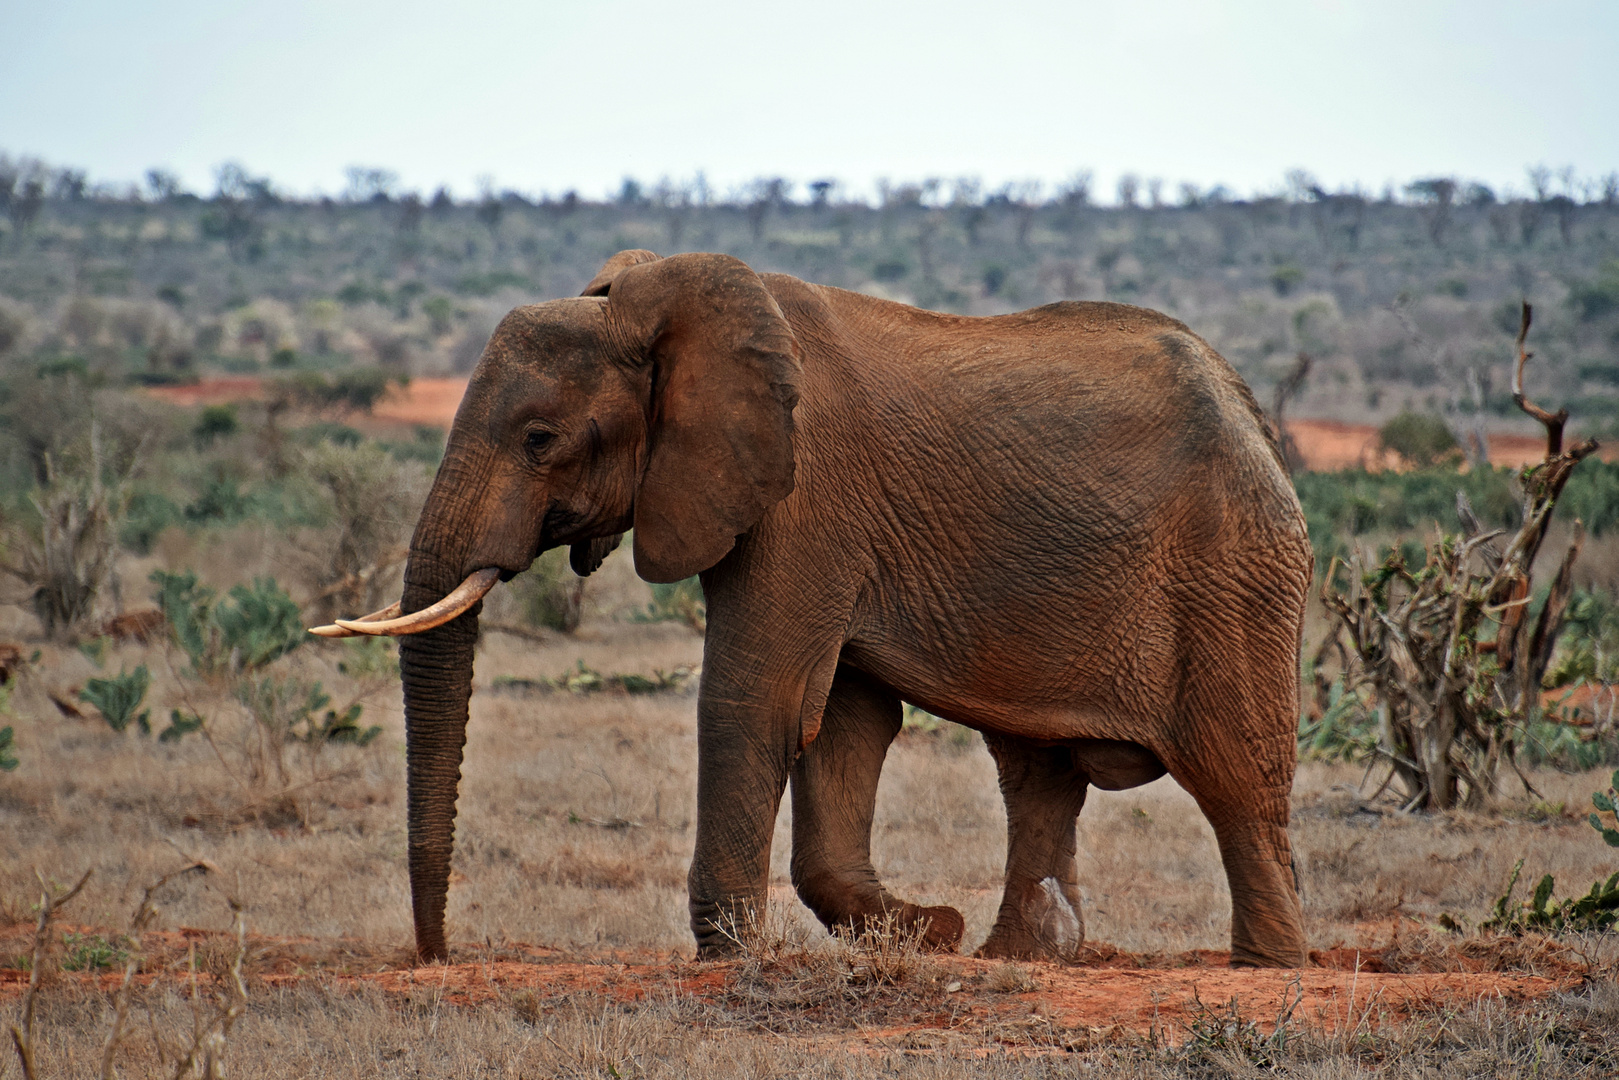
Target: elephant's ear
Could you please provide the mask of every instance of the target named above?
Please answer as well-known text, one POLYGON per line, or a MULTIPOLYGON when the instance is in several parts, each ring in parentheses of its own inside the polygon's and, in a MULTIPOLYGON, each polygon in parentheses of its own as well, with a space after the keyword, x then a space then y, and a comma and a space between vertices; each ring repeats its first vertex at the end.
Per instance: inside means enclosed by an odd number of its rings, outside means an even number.
POLYGON ((630 351, 629 360, 647 370, 650 386, 648 454, 634 509, 634 556, 639 575, 652 582, 675 582, 716 564, 770 507, 793 491, 793 416, 800 371, 798 345, 782 313, 758 276, 742 262, 724 255, 688 253, 625 269, 611 284, 607 308, 608 325, 630 351))
POLYGON ((634 266, 659 261, 660 257, 650 251, 643 249, 628 249, 619 252, 609 258, 598 273, 585 288, 580 295, 586 297, 599 297, 606 296, 613 281, 626 270, 634 266))

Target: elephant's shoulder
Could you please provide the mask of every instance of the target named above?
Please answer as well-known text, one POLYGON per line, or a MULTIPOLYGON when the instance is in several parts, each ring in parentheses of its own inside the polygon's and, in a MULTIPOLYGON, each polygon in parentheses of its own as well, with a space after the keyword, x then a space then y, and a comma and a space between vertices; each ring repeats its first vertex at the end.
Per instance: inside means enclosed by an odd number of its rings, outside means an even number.
POLYGON ((1065 329, 1089 333, 1110 333, 1130 335, 1179 332, 1194 336, 1189 328, 1179 320, 1149 308, 1104 301, 1060 301, 1031 309, 1006 318, 1020 319, 1033 323, 1060 326, 1065 329))

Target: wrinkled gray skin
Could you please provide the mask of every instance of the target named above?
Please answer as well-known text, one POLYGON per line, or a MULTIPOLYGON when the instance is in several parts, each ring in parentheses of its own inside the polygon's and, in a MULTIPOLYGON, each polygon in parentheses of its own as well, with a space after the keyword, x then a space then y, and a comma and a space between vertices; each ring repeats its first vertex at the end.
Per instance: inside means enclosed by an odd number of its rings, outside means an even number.
MULTIPOLYGON (((789 780, 794 798, 792 877, 804 902, 830 927, 893 914, 943 949, 960 942, 961 915, 898 900, 877 879, 868 847, 881 762, 901 723, 901 699, 981 731, 996 761, 1010 822, 1005 897, 982 955, 1073 957, 1083 937, 1074 829, 1088 787, 1128 788, 1169 773, 1191 794, 1215 830, 1233 900, 1233 963, 1292 966, 1306 961, 1286 824, 1294 765, 1299 633, 1312 560, 1300 509, 1251 394, 1225 361, 1181 323, 1142 308, 1069 302, 990 319, 947 316, 752 270, 728 256, 623 253, 611 260, 584 296, 515 309, 497 328, 471 381, 411 546, 402 610, 417 611, 484 566, 515 575, 547 548, 571 544, 575 569, 590 571, 632 525, 637 571, 654 582, 701 574, 710 610, 700 697, 698 825, 689 885, 692 923, 701 954, 724 951, 723 921, 764 903, 773 821, 789 780)), ((423 960, 446 957, 443 920, 478 609, 401 643, 408 732, 410 868, 418 949, 423 960)))

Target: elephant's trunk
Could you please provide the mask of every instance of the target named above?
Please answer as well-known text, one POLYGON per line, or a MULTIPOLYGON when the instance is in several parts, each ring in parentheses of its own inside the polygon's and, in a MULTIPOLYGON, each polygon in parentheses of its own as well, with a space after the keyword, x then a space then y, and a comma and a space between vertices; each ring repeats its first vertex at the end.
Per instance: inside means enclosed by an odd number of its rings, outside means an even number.
MULTIPOLYGON (((457 800, 471 689, 474 650, 481 601, 450 622, 400 640, 400 661, 406 716, 408 807, 408 857, 417 953, 422 962, 447 960, 444 923, 457 800)), ((406 568, 402 610, 413 613, 438 601, 461 582, 461 565, 414 544, 406 568)), ((418 528, 418 542, 425 530, 418 528)))

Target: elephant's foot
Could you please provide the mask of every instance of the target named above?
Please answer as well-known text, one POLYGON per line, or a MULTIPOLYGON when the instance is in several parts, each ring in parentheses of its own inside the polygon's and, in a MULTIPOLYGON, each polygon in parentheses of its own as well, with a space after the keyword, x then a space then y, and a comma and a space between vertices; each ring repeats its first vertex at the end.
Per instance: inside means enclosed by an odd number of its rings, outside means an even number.
POLYGON ((989 937, 974 955, 991 959, 1054 959, 1070 962, 1076 959, 1084 939, 1083 920, 1076 905, 1056 878, 1048 877, 1015 890, 1010 889, 989 937), (1014 892, 1021 894, 1014 900, 1014 892))
POLYGON ((949 906, 920 906, 908 902, 882 911, 859 914, 828 922, 829 926, 842 925, 858 935, 874 932, 882 933, 897 930, 904 934, 917 934, 919 948, 929 952, 952 952, 958 948, 965 931, 964 919, 960 912, 949 906))
POLYGON ((955 952, 959 946, 965 930, 964 918, 958 910, 948 906, 936 906, 922 907, 906 904, 906 915, 913 911, 915 915, 909 918, 908 925, 912 927, 924 926, 920 944, 924 950, 932 952, 955 952))

